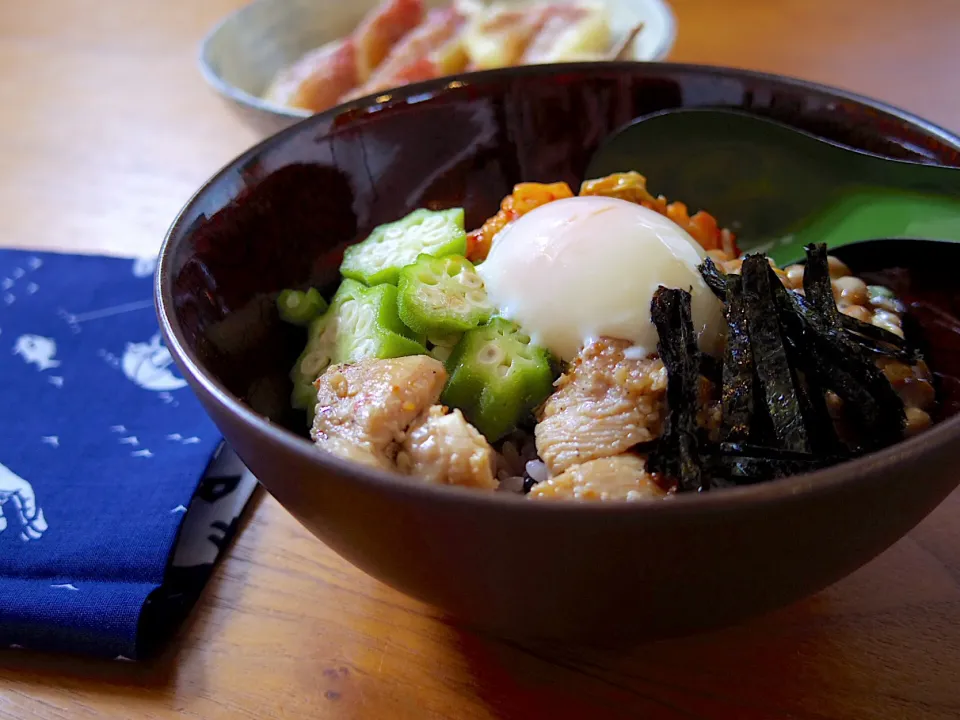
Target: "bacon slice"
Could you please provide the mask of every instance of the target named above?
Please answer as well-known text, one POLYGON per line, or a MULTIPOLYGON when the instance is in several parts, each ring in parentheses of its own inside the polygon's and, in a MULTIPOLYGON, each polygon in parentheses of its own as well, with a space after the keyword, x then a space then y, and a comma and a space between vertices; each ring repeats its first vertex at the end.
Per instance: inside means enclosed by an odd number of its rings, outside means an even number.
POLYGON ((521 64, 549 63, 566 61, 593 55, 600 57, 610 46, 611 40, 606 7, 599 3, 579 3, 561 4, 551 4, 545 11, 546 18, 539 30, 531 40, 520 60, 521 64))
POLYGON ((358 78, 360 83, 366 83, 380 64, 402 37, 421 24, 424 18, 424 8, 422 0, 387 0, 364 18, 353 34, 356 45, 358 78))
POLYGON ((504 5, 493 6, 485 12, 478 15, 471 23, 465 34, 464 42, 471 61, 471 69, 486 69, 510 66, 518 63, 532 40, 548 20, 550 15, 550 5, 538 3, 531 6, 520 8, 504 5))
POLYGON ((357 84, 356 48, 352 38, 347 37, 330 43, 308 53, 295 63, 278 74, 264 96, 270 102, 318 112, 335 105, 339 97, 357 84))
POLYGON ((430 11, 423 23, 402 38, 383 61, 366 83, 347 94, 345 100, 379 92, 389 88, 458 72, 466 68, 467 58, 461 33, 467 22, 467 16, 453 7, 430 11))
POLYGON ((411 83, 462 71, 579 58, 604 51, 610 40, 604 6, 592 0, 572 3, 538 2, 523 5, 499 4, 488 7, 463 0, 425 14, 424 0, 387 0, 367 14, 351 35, 310 52, 277 76, 264 96, 270 101, 319 112, 343 101, 411 83))

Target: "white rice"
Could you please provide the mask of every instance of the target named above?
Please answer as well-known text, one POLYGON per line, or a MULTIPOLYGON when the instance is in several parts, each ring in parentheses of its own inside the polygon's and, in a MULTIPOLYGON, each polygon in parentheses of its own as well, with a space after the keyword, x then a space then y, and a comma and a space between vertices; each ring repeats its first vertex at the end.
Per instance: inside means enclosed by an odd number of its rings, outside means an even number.
POLYGON ((502 444, 497 455, 497 477, 500 482, 499 490, 505 492, 522 493, 525 474, 537 482, 543 482, 549 478, 549 473, 545 465, 538 457, 534 439, 531 434, 518 431, 509 436, 502 444))
POLYGON ((549 478, 549 472, 544 462, 538 459, 529 461, 525 465, 526 474, 531 478, 538 483, 547 481, 549 478))

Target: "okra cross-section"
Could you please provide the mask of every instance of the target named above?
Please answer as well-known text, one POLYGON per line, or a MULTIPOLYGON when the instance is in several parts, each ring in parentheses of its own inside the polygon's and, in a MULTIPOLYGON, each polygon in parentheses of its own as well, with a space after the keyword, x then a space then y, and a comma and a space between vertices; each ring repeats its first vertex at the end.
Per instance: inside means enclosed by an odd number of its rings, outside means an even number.
POLYGON ((401 322, 397 309, 397 288, 391 285, 365 286, 353 280, 345 280, 337 291, 326 314, 309 325, 307 345, 291 372, 294 387, 292 403, 311 415, 317 399, 312 384, 331 363, 354 363, 365 358, 385 359, 410 355, 427 354, 426 348, 415 334, 401 322))
POLYGON ((383 283, 396 284, 402 268, 415 262, 419 255, 426 254, 438 257, 453 254, 464 255, 466 250, 466 236, 464 228, 464 212, 462 207, 440 211, 418 209, 398 221, 378 226, 365 241, 346 249, 340 271, 343 276, 370 285, 383 283))
POLYGON ((470 422, 493 443, 513 430, 526 414, 543 401, 552 391, 554 377, 549 352, 533 344, 530 338, 515 324, 502 318, 494 318, 489 324, 466 332, 455 348, 447 363, 447 368, 450 375, 442 398, 444 403, 461 410, 470 422))
POLYGON ((402 321, 416 332, 432 335, 464 332, 485 323, 492 314, 492 306, 486 294, 482 280, 471 263, 462 255, 451 255, 439 258, 421 254, 416 262, 402 269, 399 278, 399 314, 402 321))
POLYGON ((306 291, 300 291, 292 289, 286 289, 281 292, 277 300, 278 313, 283 321, 295 325, 307 326, 316 318, 324 313, 328 309, 328 304, 316 288, 311 288, 306 291))

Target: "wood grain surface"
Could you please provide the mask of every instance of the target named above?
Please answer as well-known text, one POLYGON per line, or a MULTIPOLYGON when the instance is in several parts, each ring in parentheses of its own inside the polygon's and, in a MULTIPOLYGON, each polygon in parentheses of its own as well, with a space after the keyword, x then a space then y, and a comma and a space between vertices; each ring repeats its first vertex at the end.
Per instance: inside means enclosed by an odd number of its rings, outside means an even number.
MULTIPOLYGON (((144 666, 0 651, 0 719, 118 718, 596 718, 879 719, 960 717, 960 499, 956 493, 915 531, 861 571, 807 601, 740 627, 616 654, 567 648, 522 647, 473 634, 353 569, 305 532, 269 497, 261 497, 241 538, 214 578, 191 619, 160 658, 144 666)), ((258 137, 203 84, 195 68, 196 44, 209 27, 242 0, 2 0, 0 9, 0 244, 125 254, 155 251, 173 214, 208 176, 258 137)), ((900 105, 954 130, 960 130, 960 3, 955 0, 675 0, 680 35, 671 59, 763 69, 834 84, 900 105)))

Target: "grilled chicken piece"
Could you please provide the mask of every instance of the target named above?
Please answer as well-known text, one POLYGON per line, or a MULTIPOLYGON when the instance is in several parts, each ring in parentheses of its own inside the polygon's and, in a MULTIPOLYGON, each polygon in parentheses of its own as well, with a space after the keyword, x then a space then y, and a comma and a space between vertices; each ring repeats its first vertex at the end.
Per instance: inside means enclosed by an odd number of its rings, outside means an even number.
POLYGON ((429 356, 419 355, 386 360, 364 359, 355 364, 331 366, 317 381, 318 401, 311 436, 318 446, 341 457, 386 469, 393 469, 397 452, 408 428, 415 419, 438 400, 447 376, 443 365, 429 356))
POLYGON ((458 409, 446 415, 442 406, 434 406, 417 419, 408 431, 397 458, 397 470, 428 483, 456 485, 490 490, 497 489, 498 483, 494 476, 495 466, 494 452, 482 434, 466 421, 458 409))
POLYGON ((535 432, 538 453, 552 474, 558 475, 571 466, 594 459, 619 455, 638 443, 650 441, 660 434, 664 409, 667 373, 660 359, 628 359, 623 355, 630 342, 603 338, 583 348, 568 370, 557 382, 558 390, 544 403, 535 432))
POLYGON ((573 466, 550 480, 536 484, 528 493, 528 497, 535 500, 563 500, 606 501, 610 500, 649 501, 663 498, 666 493, 645 470, 645 459, 632 454, 624 454, 613 457, 597 459, 573 466))
POLYGON ((378 452, 368 445, 357 445, 351 440, 335 436, 329 436, 322 442, 317 442, 318 446, 342 459, 347 460, 382 470, 395 471, 395 466, 389 457, 390 453, 378 452))

